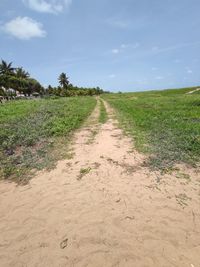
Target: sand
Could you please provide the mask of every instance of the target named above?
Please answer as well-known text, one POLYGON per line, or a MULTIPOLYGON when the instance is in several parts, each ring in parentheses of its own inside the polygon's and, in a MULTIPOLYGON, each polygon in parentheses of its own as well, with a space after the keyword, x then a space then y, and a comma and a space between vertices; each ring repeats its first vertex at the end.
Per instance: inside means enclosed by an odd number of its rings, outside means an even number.
POLYGON ((110 119, 103 125, 98 124, 99 109, 98 105, 84 126, 76 132, 70 146, 74 154, 73 158, 58 162, 57 167, 50 172, 44 171, 40 172, 25 186, 17 186, 13 183, 7 183, 3 181, 0 184, 0 267, 62 267, 66 266, 75 267, 167 267, 175 266, 180 267, 200 267, 200 177, 199 170, 180 165, 178 170, 163 176, 144 167, 145 157, 137 152, 131 139, 125 136, 119 128, 112 109, 106 104, 106 108, 110 119))

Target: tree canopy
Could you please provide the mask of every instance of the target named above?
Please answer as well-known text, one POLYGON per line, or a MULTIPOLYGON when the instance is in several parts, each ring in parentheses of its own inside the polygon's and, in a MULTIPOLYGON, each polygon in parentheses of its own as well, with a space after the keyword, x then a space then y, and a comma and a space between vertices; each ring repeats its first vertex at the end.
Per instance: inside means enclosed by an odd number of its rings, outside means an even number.
POLYGON ((55 96, 59 97, 82 96, 90 95, 88 96, 99 95, 105 92, 98 87, 94 88, 85 88, 72 85, 69 80, 69 77, 67 77, 66 73, 62 72, 58 77, 59 86, 55 87, 49 85, 46 89, 42 87, 42 85, 35 79, 31 77, 29 73, 22 67, 13 67, 12 61, 8 63, 4 60, 1 60, 0 65, 0 95, 7 96, 11 94, 14 95, 18 94, 23 94, 24 96, 37 95, 55 96))
POLYGON ((36 92, 42 94, 44 91, 44 89, 39 82, 35 79, 31 78, 29 73, 21 67, 17 67, 17 68, 12 67, 12 62, 8 63, 6 61, 2 60, 0 64, 0 94, 3 95, 9 95, 14 93, 10 93, 9 89, 11 89, 15 91, 14 95, 16 95, 16 92, 18 92, 25 95, 30 95, 36 92))
POLYGON ((69 80, 67 79, 69 79, 66 75, 66 73, 61 73, 58 78, 59 84, 60 84, 62 88, 67 88, 69 84, 69 80))

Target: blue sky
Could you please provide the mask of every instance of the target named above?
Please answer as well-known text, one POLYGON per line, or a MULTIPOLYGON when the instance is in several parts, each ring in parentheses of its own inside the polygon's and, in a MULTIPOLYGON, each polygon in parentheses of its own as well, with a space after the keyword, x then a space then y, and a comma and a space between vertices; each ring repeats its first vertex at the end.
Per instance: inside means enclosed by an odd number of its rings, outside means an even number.
POLYGON ((12 61, 15 66, 23 66, 34 77, 44 85, 58 85, 57 78, 61 72, 66 72, 73 84, 79 86, 94 87, 99 86, 105 90, 116 91, 136 91, 152 89, 172 88, 196 85, 200 85, 200 0, 89 0, 0 0, 1 15, 0 20, 0 57, 8 61, 12 61))

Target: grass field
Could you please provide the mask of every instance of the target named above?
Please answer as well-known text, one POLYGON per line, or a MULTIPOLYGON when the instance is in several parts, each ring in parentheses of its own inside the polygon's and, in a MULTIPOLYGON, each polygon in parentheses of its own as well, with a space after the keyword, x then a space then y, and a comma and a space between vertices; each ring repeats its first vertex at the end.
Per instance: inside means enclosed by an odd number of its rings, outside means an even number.
POLYGON ((95 98, 89 97, 75 97, 73 98, 47 99, 42 100, 20 101, 12 102, 0 105, 0 177, 7 178, 24 179, 24 174, 29 174, 30 170, 42 168, 52 166, 57 160, 67 156, 67 151, 66 147, 71 133, 80 126, 85 119, 92 111, 96 103, 95 98))
POLYGON ((100 111, 99 122, 101 123, 105 123, 106 122, 108 118, 106 110, 103 102, 101 98, 100 103, 100 111))
POLYGON ((198 163, 200 159, 200 96, 199 92, 189 95, 185 94, 194 89, 192 88, 158 91, 134 93, 104 95, 104 98, 117 110, 118 117, 122 125, 134 139, 137 150, 150 154, 149 163, 153 168, 164 169, 170 168, 176 163, 184 162, 194 165, 198 163))

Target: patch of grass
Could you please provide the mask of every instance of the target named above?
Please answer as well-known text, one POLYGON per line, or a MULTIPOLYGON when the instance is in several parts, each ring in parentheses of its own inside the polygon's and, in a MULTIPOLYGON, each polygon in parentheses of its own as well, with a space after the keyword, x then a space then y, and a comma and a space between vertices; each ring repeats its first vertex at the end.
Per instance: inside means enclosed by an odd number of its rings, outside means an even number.
POLYGON ((80 169, 80 173, 78 177, 77 176, 77 180, 80 180, 92 170, 91 167, 87 167, 89 168, 82 168, 80 169))
POLYGON ((150 154, 149 163, 151 167, 164 170, 165 169, 171 168, 177 163, 188 163, 194 166, 199 163, 200 155, 200 94, 185 94, 188 92, 195 89, 193 88, 182 89, 134 93, 116 94, 111 94, 103 96, 117 111, 118 117, 122 126, 126 129, 128 133, 134 137, 136 147, 139 151, 150 154))
POLYGON ((99 123, 100 123, 104 124, 107 120, 108 118, 105 106, 103 101, 102 100, 101 98, 100 101, 100 110, 99 123))
POLYGON ((187 201, 189 200, 193 200, 184 193, 182 193, 178 195, 175 195, 176 200, 178 204, 182 206, 183 208, 188 205, 187 201))
POLYGON ((74 97, 70 98, 49 99, 11 102, 0 105, 0 176, 5 179, 28 180, 31 170, 39 170, 45 168, 53 167, 58 159, 67 157, 68 153, 66 147, 73 131, 78 128, 81 124, 92 111, 96 103, 95 98, 89 97, 74 97))
POLYGON ((92 144, 94 142, 95 138, 95 137, 98 133, 98 130, 100 129, 92 129, 90 133, 92 134, 90 136, 86 143, 88 145, 92 144))
POLYGON ((180 172, 177 172, 176 177, 176 178, 180 179, 184 179, 188 181, 192 180, 190 179, 190 175, 180 172))

